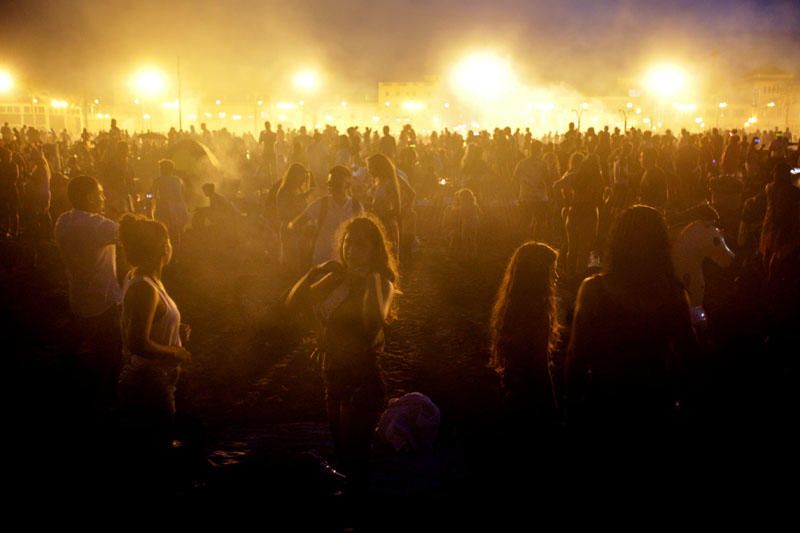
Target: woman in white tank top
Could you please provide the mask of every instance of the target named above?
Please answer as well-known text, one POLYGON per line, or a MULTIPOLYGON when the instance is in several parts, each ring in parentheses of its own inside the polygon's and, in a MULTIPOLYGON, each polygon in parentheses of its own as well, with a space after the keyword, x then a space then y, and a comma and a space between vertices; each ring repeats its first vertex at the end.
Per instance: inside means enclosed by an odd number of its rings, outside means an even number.
POLYGON ((133 267, 124 284, 121 325, 122 330, 124 366, 119 381, 120 406, 124 414, 147 427, 167 427, 175 413, 175 392, 181 364, 190 359, 190 354, 183 346, 180 313, 175 303, 166 291, 161 281, 161 271, 171 260, 172 250, 166 227, 159 222, 128 215, 120 221, 120 236, 128 261, 133 267))

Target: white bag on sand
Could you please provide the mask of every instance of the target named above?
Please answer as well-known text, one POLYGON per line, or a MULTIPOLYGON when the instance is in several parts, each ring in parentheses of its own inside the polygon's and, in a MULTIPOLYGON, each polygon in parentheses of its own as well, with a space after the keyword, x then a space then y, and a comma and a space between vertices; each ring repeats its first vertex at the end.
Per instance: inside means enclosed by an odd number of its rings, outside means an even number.
POLYGON ((432 450, 437 436, 440 424, 440 410, 426 395, 414 391, 398 398, 391 399, 387 408, 382 414, 378 423, 377 433, 398 452, 416 452, 432 450))

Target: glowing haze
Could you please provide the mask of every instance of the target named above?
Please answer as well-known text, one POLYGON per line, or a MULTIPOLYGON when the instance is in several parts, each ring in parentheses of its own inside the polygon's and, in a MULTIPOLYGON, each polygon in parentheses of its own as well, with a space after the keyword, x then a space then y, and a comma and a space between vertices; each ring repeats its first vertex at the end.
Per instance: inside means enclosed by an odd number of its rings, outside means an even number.
MULTIPOLYGON (((632 0, 538 2, 530 0, 395 0, 296 1, 254 0, 91 1, 57 2, 29 0, 5 5, 0 65, 15 75, 15 86, 48 91, 58 97, 126 99, 163 93, 163 100, 175 100, 178 57, 186 107, 193 101, 296 101, 303 97, 356 102, 375 99, 377 81, 417 81, 433 75, 445 85, 461 80, 464 101, 492 103, 494 121, 524 113, 541 118, 553 113, 576 119, 597 109, 593 99, 618 94, 624 97, 631 86, 656 84, 664 98, 682 97, 685 103, 723 78, 768 64, 797 74, 800 51, 800 4, 795 0, 731 1, 727 0, 652 2, 632 0), (673 65, 650 76, 649 82, 639 83, 654 64, 673 65)), ((617 115, 617 108, 603 111, 617 115)))

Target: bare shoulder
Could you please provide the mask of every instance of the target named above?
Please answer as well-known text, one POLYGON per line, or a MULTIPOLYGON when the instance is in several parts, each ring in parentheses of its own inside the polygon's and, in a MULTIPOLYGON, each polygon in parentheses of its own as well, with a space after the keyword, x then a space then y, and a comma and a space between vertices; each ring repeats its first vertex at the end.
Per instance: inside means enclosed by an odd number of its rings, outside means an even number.
POLYGON ((149 283, 143 280, 133 280, 127 288, 125 292, 124 303, 134 306, 145 305, 152 305, 157 302, 157 298, 158 296, 155 288, 149 283))
POLYGON ((580 286, 578 293, 578 302, 583 303, 596 301, 603 288, 603 284, 605 283, 605 276, 602 274, 594 274, 584 279, 580 286))

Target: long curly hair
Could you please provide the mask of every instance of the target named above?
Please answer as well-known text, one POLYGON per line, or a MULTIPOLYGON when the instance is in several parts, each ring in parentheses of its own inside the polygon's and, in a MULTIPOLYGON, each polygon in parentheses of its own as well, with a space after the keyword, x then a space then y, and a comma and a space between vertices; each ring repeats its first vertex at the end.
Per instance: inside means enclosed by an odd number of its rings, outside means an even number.
POLYGON ((351 234, 363 238, 371 244, 375 251, 373 258, 372 271, 378 273, 396 286, 399 284, 399 275, 397 267, 397 263, 383 225, 378 218, 371 214, 364 214, 352 218, 341 225, 337 231, 336 242, 340 261, 344 264, 344 254, 343 249, 345 236, 351 234))
POLYGON ((557 320, 555 292, 557 251, 544 243, 529 241, 518 247, 511 256, 494 302, 490 323, 490 344, 491 357, 490 364, 501 376, 514 357, 531 357, 535 360, 546 361, 556 344, 559 325, 557 320), (524 354, 513 347, 525 346, 524 354))

